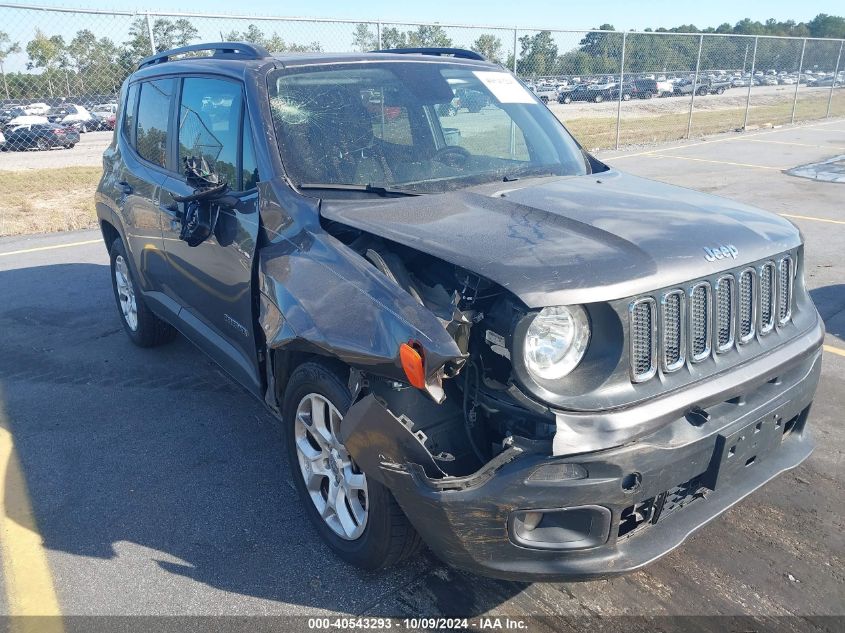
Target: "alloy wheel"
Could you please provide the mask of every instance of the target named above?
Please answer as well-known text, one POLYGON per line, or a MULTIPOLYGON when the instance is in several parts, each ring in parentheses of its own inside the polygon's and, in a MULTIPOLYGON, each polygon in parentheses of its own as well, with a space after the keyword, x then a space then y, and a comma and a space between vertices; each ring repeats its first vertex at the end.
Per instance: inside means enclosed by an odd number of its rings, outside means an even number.
POLYGON ((369 507, 366 477, 352 460, 338 436, 342 415, 330 401, 320 394, 312 393, 305 396, 298 405, 294 422, 295 440, 298 462, 308 495, 323 520, 335 534, 346 540, 355 540, 362 535, 367 523, 369 507))
POLYGON ((128 270, 127 264, 122 255, 118 255, 115 260, 115 266, 114 273, 119 303, 122 315, 127 325, 133 332, 138 330, 138 319, 136 298, 134 288, 128 270))

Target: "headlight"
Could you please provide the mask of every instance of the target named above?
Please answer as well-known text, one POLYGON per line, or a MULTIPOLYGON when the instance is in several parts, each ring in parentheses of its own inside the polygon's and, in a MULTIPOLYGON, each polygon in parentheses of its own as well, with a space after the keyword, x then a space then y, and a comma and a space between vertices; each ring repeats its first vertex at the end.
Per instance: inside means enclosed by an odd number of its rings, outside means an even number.
POLYGON ((545 308, 538 313, 529 326, 525 336, 524 357, 526 367, 535 378, 550 380, 563 378, 575 368, 584 356, 590 337, 590 330, 586 311, 580 306, 557 306, 545 308))

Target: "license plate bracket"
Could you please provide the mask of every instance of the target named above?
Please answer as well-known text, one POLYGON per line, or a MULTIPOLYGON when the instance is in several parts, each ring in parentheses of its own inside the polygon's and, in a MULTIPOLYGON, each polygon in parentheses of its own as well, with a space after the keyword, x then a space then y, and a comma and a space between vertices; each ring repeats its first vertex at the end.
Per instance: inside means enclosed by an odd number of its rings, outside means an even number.
POLYGON ((771 414, 754 422, 731 434, 719 434, 710 466, 701 483, 714 490, 718 490, 722 482, 732 478, 745 469, 752 468, 780 445, 783 437, 783 420, 778 414, 771 414))

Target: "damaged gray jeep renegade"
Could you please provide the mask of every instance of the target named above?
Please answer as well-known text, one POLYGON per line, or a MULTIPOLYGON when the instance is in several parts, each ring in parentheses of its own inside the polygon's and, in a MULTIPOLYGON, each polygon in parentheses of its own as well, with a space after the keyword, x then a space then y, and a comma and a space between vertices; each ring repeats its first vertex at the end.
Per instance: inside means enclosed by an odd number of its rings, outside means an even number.
POLYGON ((379 569, 412 555, 424 544, 450 565, 495 577, 530 580, 595 578, 635 570, 679 546, 688 536, 779 474, 800 464, 813 450, 806 423, 820 373, 823 325, 804 285, 803 236, 785 219, 729 200, 626 175, 586 153, 547 108, 510 73, 469 50, 408 49, 352 54, 271 55, 256 44, 216 42, 167 51, 145 59, 123 85, 119 117, 97 194, 97 212, 110 259, 115 298, 126 334, 140 347, 165 343, 180 331, 281 420, 293 479, 314 527, 341 558, 366 569, 379 569))

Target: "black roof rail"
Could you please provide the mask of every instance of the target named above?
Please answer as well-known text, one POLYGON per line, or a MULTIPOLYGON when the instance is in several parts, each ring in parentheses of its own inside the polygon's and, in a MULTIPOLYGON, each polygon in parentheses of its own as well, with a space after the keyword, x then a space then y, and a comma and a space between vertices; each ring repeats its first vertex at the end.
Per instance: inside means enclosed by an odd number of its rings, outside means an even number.
POLYGON ((168 62, 174 56, 182 54, 200 51, 213 51, 212 57, 218 58, 252 60, 261 59, 271 56, 269 52, 263 46, 245 42, 215 42, 189 45, 164 51, 144 58, 139 63, 137 69, 157 64, 168 62))
POLYGON ((481 61, 487 61, 484 56, 474 51, 459 48, 443 47, 420 47, 418 48, 406 48, 384 49, 371 51, 377 53, 408 54, 417 54, 439 56, 445 57, 449 56, 457 58, 481 61))

